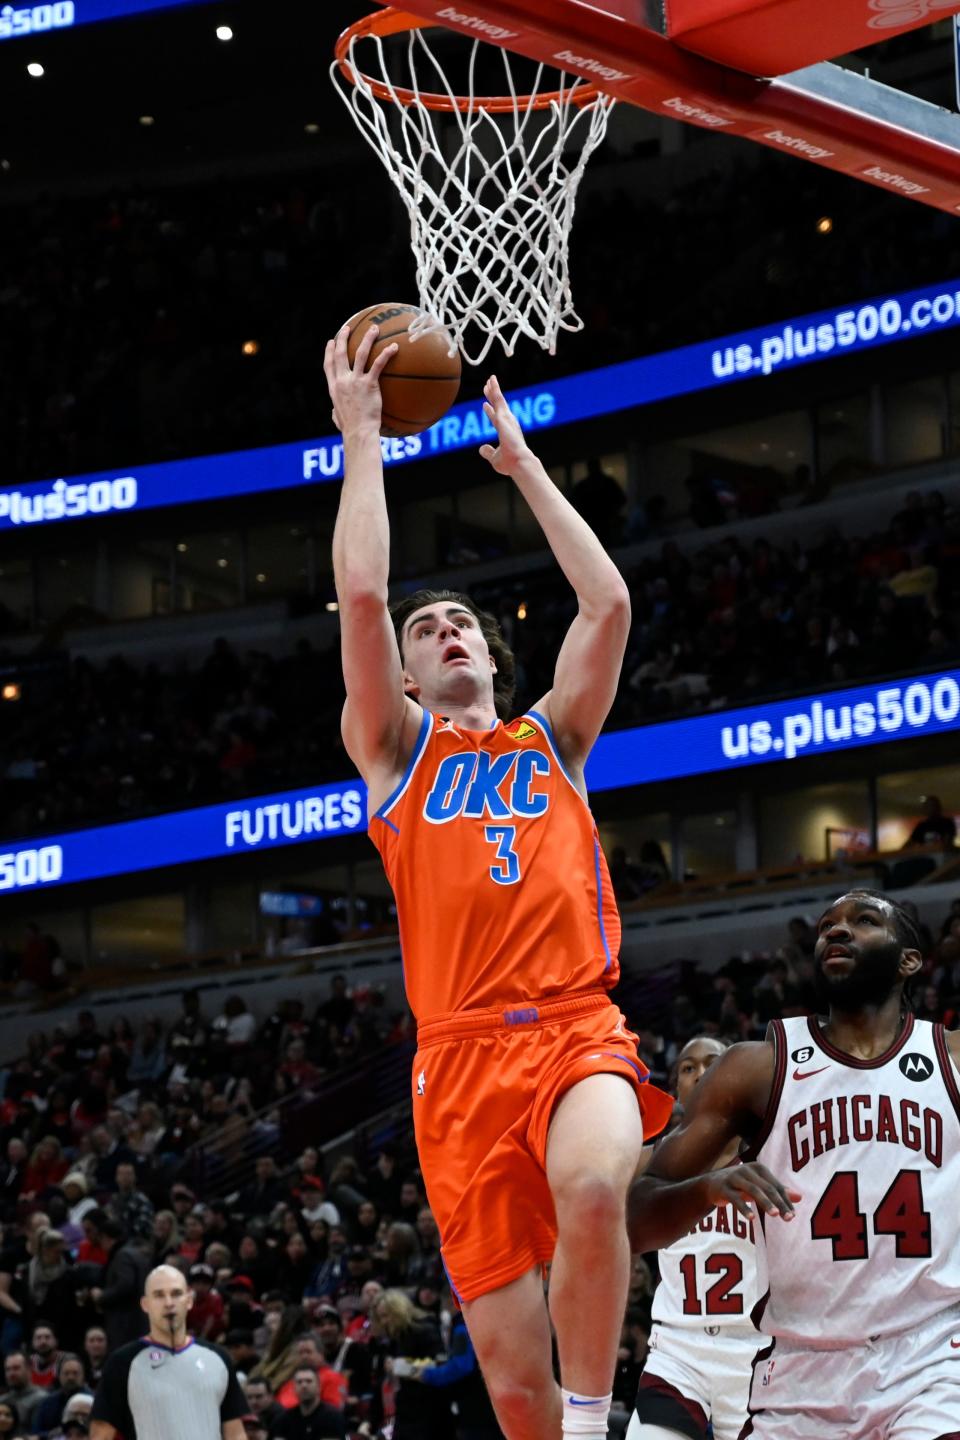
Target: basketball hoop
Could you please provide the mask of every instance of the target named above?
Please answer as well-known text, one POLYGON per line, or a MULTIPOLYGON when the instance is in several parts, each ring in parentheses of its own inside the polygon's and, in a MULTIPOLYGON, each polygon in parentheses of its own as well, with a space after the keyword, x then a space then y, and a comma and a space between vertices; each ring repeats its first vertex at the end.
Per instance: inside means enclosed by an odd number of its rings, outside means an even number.
POLYGON ((604 137, 614 100, 583 80, 560 73, 560 88, 540 90, 546 67, 537 65, 530 94, 517 93, 510 54, 473 39, 464 60, 464 93, 457 93, 423 31, 431 23, 388 7, 351 25, 338 39, 331 77, 363 136, 379 156, 402 197, 409 216, 422 318, 410 327, 411 335, 437 321, 446 328, 469 363, 480 364, 496 338, 510 356, 522 334, 554 354, 559 330, 582 330, 571 296, 568 245, 578 187, 589 158, 604 137), (501 58, 506 92, 495 96, 475 94, 474 84, 480 48, 501 58), (470 326, 480 337, 468 350, 464 337, 470 326), (385 41, 405 34, 406 44, 385 46, 385 41), (404 65, 404 84, 391 78, 404 65), (419 74, 429 75, 431 90, 422 86, 419 74), (365 69, 356 55, 365 43, 365 69))

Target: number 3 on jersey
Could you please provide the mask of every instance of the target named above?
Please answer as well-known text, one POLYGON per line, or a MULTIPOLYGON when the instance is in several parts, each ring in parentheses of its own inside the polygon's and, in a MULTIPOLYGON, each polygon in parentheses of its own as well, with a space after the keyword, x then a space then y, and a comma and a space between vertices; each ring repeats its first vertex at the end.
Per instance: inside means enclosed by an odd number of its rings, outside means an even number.
POLYGON ((519 857, 514 847, 516 838, 516 825, 489 825, 485 827, 486 842, 496 845, 495 862, 490 868, 489 873, 496 884, 505 885, 517 883, 521 877, 519 857))

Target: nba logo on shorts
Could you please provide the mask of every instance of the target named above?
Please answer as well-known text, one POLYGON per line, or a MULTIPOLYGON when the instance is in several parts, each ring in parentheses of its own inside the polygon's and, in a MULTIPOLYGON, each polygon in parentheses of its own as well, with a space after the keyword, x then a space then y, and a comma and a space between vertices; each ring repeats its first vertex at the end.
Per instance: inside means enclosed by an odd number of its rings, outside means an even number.
POLYGON ((424 1095, 425 1091, 425 1071, 422 1069, 417 1078, 417 1095, 420 1096, 424 1095))
POLYGON ((766 1369, 761 1383, 763 1387, 770 1385, 775 1367, 776 1363, 776 1359, 772 1359, 767 1362, 766 1369))

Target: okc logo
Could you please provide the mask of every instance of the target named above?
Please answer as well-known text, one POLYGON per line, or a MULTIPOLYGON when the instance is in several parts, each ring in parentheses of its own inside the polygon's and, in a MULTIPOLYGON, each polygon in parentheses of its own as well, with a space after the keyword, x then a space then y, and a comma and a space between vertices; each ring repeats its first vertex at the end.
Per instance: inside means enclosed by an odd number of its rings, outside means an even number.
POLYGON ((459 752, 444 758, 437 770, 435 779, 424 805, 423 816, 431 824, 445 824, 461 816, 478 819, 538 818, 546 812, 549 802, 548 794, 533 790, 535 777, 550 775, 550 760, 538 750, 519 751, 498 755, 481 750, 459 752), (501 792, 509 783, 508 800, 501 792))
POLYGON ((955 9, 954 0, 869 0, 869 9, 876 12, 868 21, 868 26, 875 29, 896 28, 912 25, 924 20, 933 13, 942 10, 951 10, 955 9))

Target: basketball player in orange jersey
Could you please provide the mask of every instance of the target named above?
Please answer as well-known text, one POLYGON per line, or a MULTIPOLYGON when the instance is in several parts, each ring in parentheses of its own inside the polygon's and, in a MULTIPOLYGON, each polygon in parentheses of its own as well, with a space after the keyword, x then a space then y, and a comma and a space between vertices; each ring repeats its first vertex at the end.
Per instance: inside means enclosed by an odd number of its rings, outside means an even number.
POLYGON ((630 1234, 637 1250, 669 1244, 716 1204, 732 1201, 745 1217, 756 1211, 761 1301, 753 1318, 767 1338, 755 1361, 748 1420, 740 1440, 960 1440, 960 1034, 914 1018, 904 1003, 904 985, 922 966, 916 925, 905 908, 874 891, 853 891, 839 898, 820 916, 815 954, 817 982, 827 1019, 798 1017, 772 1023, 766 1042, 737 1045, 716 1061, 693 1093, 681 1127, 664 1141, 630 1195, 630 1234), (747 1141, 749 1163, 709 1170, 737 1138, 747 1141))
POLYGON ((345 745, 367 784, 370 831, 396 895, 407 993, 419 1027, 412 1102, 420 1159, 451 1285, 460 1301, 499 1420, 508 1440, 561 1439, 604 1440, 629 1273, 624 1203, 645 1135, 657 1134, 670 1116, 671 1100, 649 1085, 632 1036, 606 993, 618 976, 619 922, 604 858, 586 799, 582 768, 614 698, 630 621, 627 586, 590 529, 561 495, 528 447, 494 377, 485 384, 485 409, 498 437, 480 451, 498 473, 510 476, 533 511, 580 607, 557 659, 553 687, 530 711, 505 725, 513 662, 495 623, 464 596, 446 592, 414 595, 392 617, 387 605, 389 536, 380 448, 378 375, 395 347, 386 347, 365 372, 375 329, 365 337, 350 368, 344 328, 326 347, 325 370, 344 447, 345 476, 333 547, 347 697, 342 723, 345 745), (557 1333, 562 1391, 552 1378, 550 1317, 557 1333), (552 1260, 548 1316, 542 1267, 552 1260))

